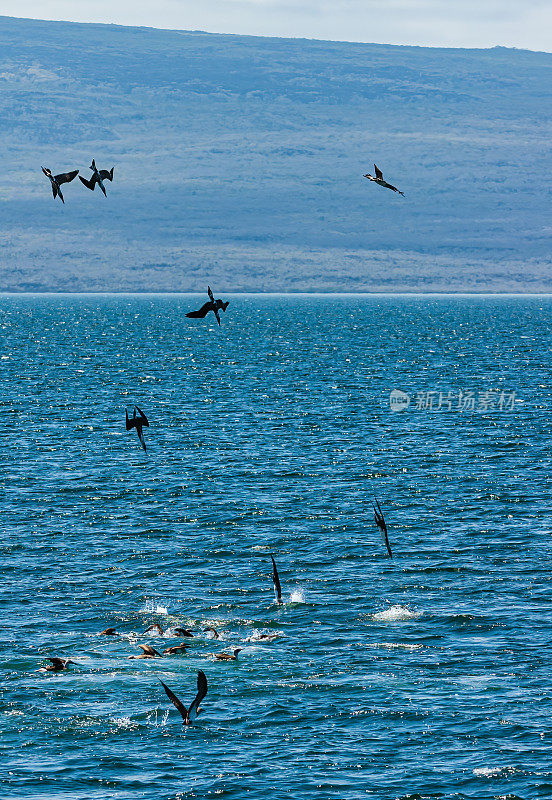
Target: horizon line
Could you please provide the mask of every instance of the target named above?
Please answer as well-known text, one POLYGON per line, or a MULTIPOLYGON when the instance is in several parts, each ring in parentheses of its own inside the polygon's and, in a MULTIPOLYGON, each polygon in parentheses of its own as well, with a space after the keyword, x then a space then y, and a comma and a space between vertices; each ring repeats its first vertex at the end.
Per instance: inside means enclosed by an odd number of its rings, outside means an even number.
POLYGON ((235 32, 231 33, 198 29, 170 28, 140 25, 123 24, 118 22, 78 21, 67 19, 57 19, 37 17, 19 17, 0 13, 0 19, 28 22, 42 22, 54 24, 65 24, 85 26, 99 26, 148 31, 155 31, 186 34, 199 34, 207 36, 236 37, 254 39, 274 39, 284 41, 359 45, 419 49, 454 51, 486 52, 494 50, 505 50, 522 53, 528 53, 552 55, 552 50, 545 50, 525 48, 498 44, 481 47, 413 44, 390 42, 375 42, 359 40, 335 39, 322 39, 314 37, 296 36, 280 36, 264 34, 246 34, 235 32))
MULTIPOLYGON (((436 297, 552 297, 552 291, 519 292, 511 291, 414 291, 325 291, 244 291, 217 289, 218 293, 236 297, 245 296, 287 297, 306 296, 335 297, 436 297)), ((125 291, 101 290, 79 291, 57 291, 53 290, 33 291, 18 291, 0 290, 0 297, 75 296, 156 296, 160 297, 173 296, 204 295, 205 291, 197 290, 183 291, 125 291)))

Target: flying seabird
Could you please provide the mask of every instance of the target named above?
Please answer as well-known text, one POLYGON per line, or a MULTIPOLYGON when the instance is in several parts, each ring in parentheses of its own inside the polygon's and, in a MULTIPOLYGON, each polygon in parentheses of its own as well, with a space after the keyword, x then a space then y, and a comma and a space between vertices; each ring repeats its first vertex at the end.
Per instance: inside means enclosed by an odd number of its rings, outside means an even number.
POLYGON ((138 406, 134 406, 133 417, 129 419, 128 410, 125 409, 126 417, 126 430, 128 431, 135 427, 137 432, 138 436, 145 452, 147 453, 146 445, 144 439, 142 430, 143 426, 149 427, 148 419, 138 406), (135 415, 137 410, 140 416, 135 415))
POLYGON ((278 573, 274 559, 272 555, 271 555, 273 570, 272 576, 276 598, 276 602, 280 605, 282 602, 282 597, 281 586, 278 573))
POLYGON ((203 305, 199 310, 186 313, 186 317, 193 318, 204 318, 211 310, 214 313, 220 327, 221 324, 219 310, 226 311, 230 301, 224 302, 220 299, 215 300, 214 296, 210 287, 208 285, 208 293, 210 300, 203 305))
POLYGON ((143 659, 160 658, 163 656, 159 652, 149 645, 145 644, 139 644, 138 646, 144 651, 139 655, 132 655, 127 658, 131 659, 143 659))
POLYGON ((164 632, 162 628, 159 624, 160 623, 155 623, 151 625, 144 631, 144 634, 152 632, 156 632, 158 635, 163 636, 164 632))
POLYGON ((68 668, 69 664, 74 664, 76 663, 68 659, 64 659, 57 657, 49 657, 45 660, 52 662, 46 666, 41 668, 40 671, 47 672, 55 672, 62 671, 68 668))
POLYGON ((404 193, 394 186, 388 183, 383 179, 383 175, 380 169, 374 164, 375 173, 375 177, 368 173, 363 176, 371 181, 375 182, 379 185, 383 187, 387 188, 404 196, 404 193))
POLYGON ((382 532, 384 536, 385 542, 390 558, 393 558, 392 553, 389 542, 386 523, 378 501, 375 498, 375 502, 377 506, 373 505, 374 513, 374 519, 377 526, 382 532))
POLYGON ((60 187, 62 184, 71 182, 77 175, 79 171, 75 170, 70 172, 59 174, 54 176, 50 169, 42 167, 42 170, 45 176, 49 178, 51 184, 54 200, 58 194, 64 204, 64 198, 60 187))
POLYGON ((91 179, 88 180, 79 175, 80 181, 90 190, 94 191, 96 182, 106 197, 106 192, 103 180, 113 181, 114 166, 111 170, 97 170, 94 158, 90 167, 93 173, 91 179))
POLYGON ((163 655, 173 655, 179 653, 186 653, 189 645, 183 644, 180 645, 176 645, 168 648, 163 651, 163 655))
POLYGON ((190 725, 200 712, 199 705, 207 694, 208 689, 206 676, 203 671, 199 670, 197 678, 197 692, 196 696, 188 709, 187 709, 167 685, 161 681, 160 682, 164 689, 168 697, 175 706, 182 716, 184 725, 190 725))
POLYGON ((108 628, 98 634, 100 635, 113 636, 117 635, 117 631, 113 628, 108 628))
POLYGON ((227 653, 223 652, 214 655, 216 659, 222 661, 232 661, 237 660, 237 656, 239 652, 241 652, 242 648, 234 648, 232 654, 227 653))
POLYGON ((172 633, 175 635, 192 638, 194 637, 194 634, 188 629, 186 629, 181 627, 177 627, 172 630, 172 633))
POLYGON ((221 638, 219 633, 214 629, 214 627, 209 626, 205 628, 204 627, 204 632, 212 632, 213 634, 213 639, 217 639, 221 638))

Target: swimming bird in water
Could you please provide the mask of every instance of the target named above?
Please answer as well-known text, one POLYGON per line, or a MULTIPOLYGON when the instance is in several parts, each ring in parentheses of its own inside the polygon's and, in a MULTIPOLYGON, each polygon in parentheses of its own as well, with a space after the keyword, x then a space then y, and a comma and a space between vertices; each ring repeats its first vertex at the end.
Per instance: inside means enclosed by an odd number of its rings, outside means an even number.
POLYGON ((164 632, 162 628, 159 624, 160 623, 155 623, 151 625, 144 631, 144 634, 152 632, 154 632, 163 637, 164 633, 164 632))
POLYGON ((186 317, 191 318, 204 318, 211 310, 214 313, 220 327, 221 324, 219 310, 226 311, 230 301, 224 302, 220 299, 215 300, 214 296, 209 285, 208 289, 208 293, 210 300, 203 305, 199 310, 186 313, 186 317))
POLYGON ((197 677, 197 693, 189 708, 186 708, 168 686, 164 682, 160 681, 168 697, 175 706, 183 718, 183 725, 190 725, 200 712, 199 705, 207 694, 208 689, 207 680, 204 672, 200 670, 197 677))
POLYGON ((50 181, 54 199, 59 195, 60 199, 64 204, 64 198, 60 187, 62 184, 71 182, 77 175, 79 171, 75 170, 70 172, 53 175, 50 169, 42 167, 42 170, 45 176, 49 178, 50 181))
POLYGON ((383 187, 387 188, 404 196, 404 193, 394 186, 388 183, 383 179, 383 175, 380 169, 374 164, 375 173, 375 177, 368 173, 363 176, 371 181, 375 182, 379 185, 383 187))
POLYGON ((163 651, 163 655, 171 655, 181 653, 186 653, 189 645, 183 644, 180 645, 176 645, 168 648, 163 651))
POLYGON ((188 629, 187 629, 180 627, 175 627, 172 632, 174 635, 192 638, 194 637, 194 634, 188 629))
POLYGON ((242 648, 234 648, 232 654, 227 653, 223 652, 215 655, 215 659, 222 661, 233 661, 237 660, 237 656, 239 652, 241 652, 242 648))
POLYGON ((215 639, 219 639, 221 638, 219 633, 214 629, 215 628, 210 626, 205 628, 204 627, 204 632, 212 632, 213 634, 213 638, 215 639))
POLYGON ((100 635, 113 636, 117 635, 117 631, 113 628, 108 628, 98 634, 100 635))
POLYGON ((272 555, 271 555, 273 570, 272 576, 276 598, 276 603, 281 604, 282 602, 282 595, 281 586, 278 573, 274 559, 272 555))
POLYGON ((386 523, 378 501, 375 498, 375 502, 377 506, 373 505, 374 513, 374 519, 377 526, 382 532, 384 536, 385 542, 390 558, 393 558, 389 542, 386 523))
POLYGON ((114 166, 111 170, 97 170, 94 158, 90 167, 93 173, 91 179, 88 180, 79 175, 80 181, 90 190, 94 191, 96 183, 98 185, 106 197, 106 192, 103 180, 113 181, 114 166))
POLYGON ((129 418, 127 409, 125 409, 126 417, 126 430, 128 431, 136 427, 137 434, 145 452, 147 453, 146 445, 144 439, 142 430, 143 426, 149 427, 149 423, 146 416, 139 407, 134 406, 133 417, 129 418), (137 410, 140 416, 135 415, 137 410))
POLYGON ((41 668, 40 671, 45 672, 55 672, 62 671, 68 668, 69 664, 74 664, 76 663, 68 659, 64 659, 57 657, 50 657, 45 660, 52 662, 46 666, 41 668))
POLYGON ((127 658, 131 659, 143 659, 160 658, 163 656, 159 652, 149 645, 138 644, 138 646, 143 650, 142 654, 138 655, 132 655, 127 658))

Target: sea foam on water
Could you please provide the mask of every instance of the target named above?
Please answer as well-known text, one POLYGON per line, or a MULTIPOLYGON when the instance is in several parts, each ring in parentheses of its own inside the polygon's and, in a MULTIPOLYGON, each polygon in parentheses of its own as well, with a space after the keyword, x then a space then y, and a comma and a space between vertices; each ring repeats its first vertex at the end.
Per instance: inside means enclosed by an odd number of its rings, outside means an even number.
POLYGON ((397 604, 383 611, 374 614, 372 618, 376 621, 386 622, 403 621, 417 618, 417 617, 421 616, 421 612, 413 612, 403 606, 397 604))

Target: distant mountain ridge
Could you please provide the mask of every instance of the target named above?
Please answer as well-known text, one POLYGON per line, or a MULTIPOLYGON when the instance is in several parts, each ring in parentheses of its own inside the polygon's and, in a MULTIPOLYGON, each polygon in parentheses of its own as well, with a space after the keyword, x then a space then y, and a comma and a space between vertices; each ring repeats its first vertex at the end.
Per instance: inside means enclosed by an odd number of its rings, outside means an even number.
POLYGON ((253 37, 0 18, 0 149, 0 291, 203 291, 208 280, 220 291, 551 291, 550 147, 552 54, 496 48, 489 50, 456 50, 253 37), (93 156, 100 168, 116 166, 107 199, 76 181, 64 188, 66 206, 53 200, 40 166, 59 172, 78 167, 86 177, 93 156), (406 193, 404 199, 361 178, 376 162, 388 180, 406 193))

